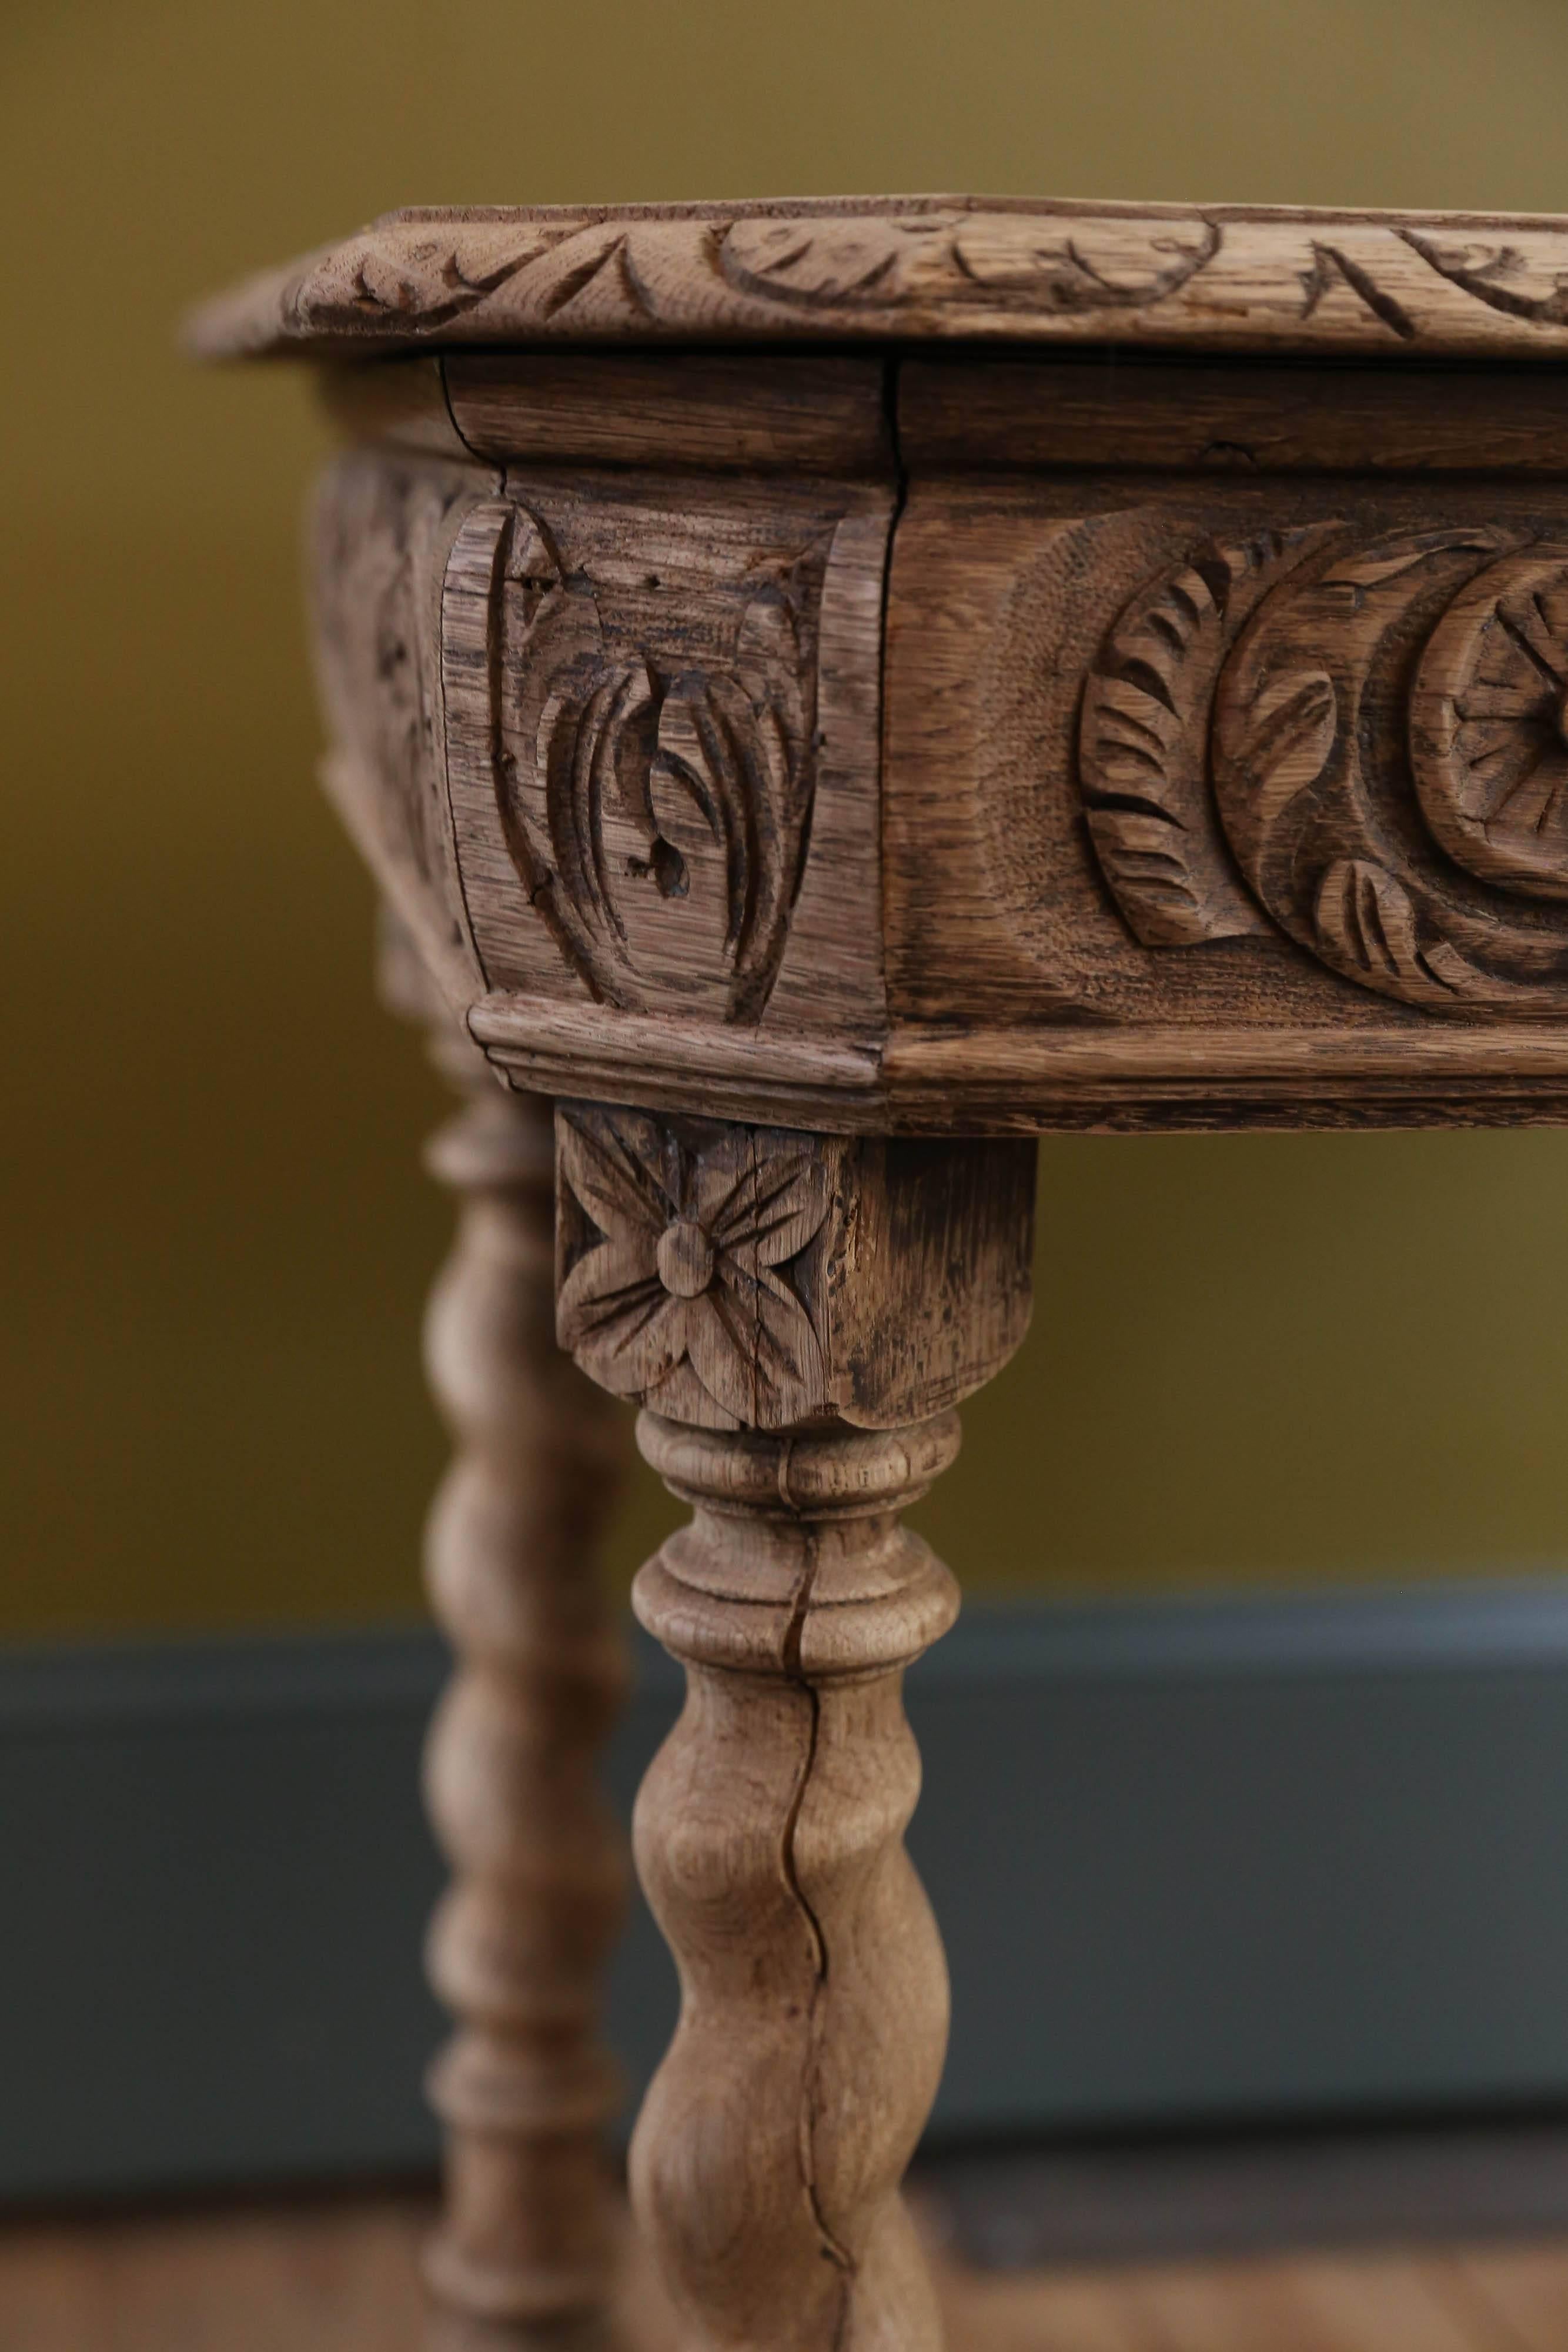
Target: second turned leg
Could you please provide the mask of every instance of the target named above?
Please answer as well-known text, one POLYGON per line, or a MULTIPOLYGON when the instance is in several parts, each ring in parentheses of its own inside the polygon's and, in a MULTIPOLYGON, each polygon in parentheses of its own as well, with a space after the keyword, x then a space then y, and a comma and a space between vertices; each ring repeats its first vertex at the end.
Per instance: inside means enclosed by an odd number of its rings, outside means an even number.
POLYGON ((695 2352, 935 2352, 941 2337, 934 2295, 898 2188, 936 2090, 946 2033, 946 1977, 937 1931, 902 1843, 919 1790, 919 1762, 902 1707, 902 1670, 952 1622, 957 1594, 947 1571, 898 1518, 957 1452, 956 1400, 988 1378, 1020 1339, 1028 1316, 1033 1152, 1028 1145, 866 1143, 571 1106, 558 1114, 559 1329, 584 1368, 609 1388, 643 1398, 642 1451, 695 1514, 639 1576, 637 1612, 687 1671, 686 1706, 640 1793, 634 1840, 641 1877, 681 1972, 682 2020, 638 2123, 631 2160, 634 2208, 695 2352))
POLYGON ((426 1334, 431 1381, 457 1437, 457 1454, 431 1513, 426 1577, 434 1614, 454 1643, 457 1667, 433 1724, 426 1753, 427 1802, 455 1876, 432 1924, 428 1958, 432 1984, 460 2022, 430 2075, 430 2095, 445 2125, 445 2209, 424 2264, 435 2307, 431 2352, 493 2352, 526 2345, 603 2352, 617 2252, 605 2132, 622 2092, 599 2032, 602 1967, 622 1916, 625 1874, 622 1842, 599 1786, 599 1768, 625 1682, 623 1644, 598 1574, 598 1547, 624 1451, 621 1421, 556 1349, 550 1313, 550 1108, 534 1098, 505 1096, 481 1064, 470 1103, 432 1144, 432 1169, 463 1197, 458 1243, 432 1297, 426 1334))
POLYGON ((428 1148, 430 1169, 461 1202, 456 1244, 432 1295, 425 1334, 429 1376, 457 1446, 428 1523, 427 1580, 433 1611, 455 1648, 455 1672, 430 1730, 425 1775, 429 1810, 454 1874, 430 1929, 429 1976, 459 2027, 433 2068, 429 2091, 445 2126, 443 2214, 425 2253, 432 2352, 609 2352, 621 2231, 604 2127, 620 2103, 620 2085, 599 2032, 602 1967, 624 1909, 623 1843, 599 1789, 599 1769, 627 1675, 616 1612, 599 1576, 599 1545, 630 1446, 626 1422, 558 1349, 553 1322, 553 1111, 543 1099, 505 1091, 436 997, 402 931, 384 923, 379 982, 392 1009, 428 1026, 433 1058, 465 1101, 428 1148))

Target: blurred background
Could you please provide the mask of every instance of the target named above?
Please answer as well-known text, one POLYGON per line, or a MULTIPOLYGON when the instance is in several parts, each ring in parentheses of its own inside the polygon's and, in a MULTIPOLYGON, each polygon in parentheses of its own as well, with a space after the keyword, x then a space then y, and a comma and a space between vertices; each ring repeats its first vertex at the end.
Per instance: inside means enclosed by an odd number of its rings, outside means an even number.
MULTIPOLYGON (((449 1103, 422 1048, 373 999, 371 889, 319 796, 298 524, 325 436, 301 372, 195 369, 176 348, 180 316, 200 295, 405 203, 562 202, 923 190, 1568 211, 1568 12, 1552 0, 792 0, 792 4, 388 0, 10 0, 0 18, 0 185, 12 291, 0 403, 0 683, 9 814, 0 905, 6 1067, 0 1250, 0 2200, 426 2168, 435 2147, 418 2074, 439 2027, 416 1958, 441 1872, 416 1812, 417 1746, 444 1662, 421 1629, 420 1527, 446 1450, 418 1369, 419 1321, 450 1218, 418 1155, 449 1103)), ((1014 1613, 973 1612, 911 1684, 930 1780, 911 1843, 948 1930, 957 2010, 938 2126, 973 2135, 1568 2105, 1568 1131, 1049 1140, 1042 1146, 1037 1318, 1030 1346, 966 1414, 966 1454, 921 1514, 969 1590, 1014 1613)), ((617 1963, 611 2027, 635 2081, 668 2034, 670 1976, 643 1919, 617 1963)), ((622 1802, 675 1701, 647 1659, 611 1777, 622 1802)), ((612 1572, 623 1582, 674 1516, 641 1471, 616 1522, 612 1572)), ((1568 2248, 1568 2136, 1553 2220, 1568 2248)))
MULTIPOLYGON (((277 0, 250 12, 175 0, 11 0, 0 35, 0 162, 13 290, 0 422, 9 824, 1 945, 8 1016, 0 1489, 6 1516, 0 1637, 365 1624, 416 1613, 419 1523, 444 1450, 417 1371, 417 1324, 448 1213, 417 1170, 419 1142, 444 1106, 418 1047, 372 1002, 371 891, 314 789, 318 733, 303 635, 296 520, 324 437, 298 373, 195 371, 175 350, 179 315, 200 293, 404 202, 562 201, 920 189, 1524 208, 1568 205, 1568 14, 1544 0, 1133 0, 1067 9, 1034 0, 797 0, 788 8, 487 0, 277 0)), ((1043 1149, 1039 1311, 1028 1352, 967 1413, 967 1455, 925 1513, 970 1586, 1084 1592, 1505 1574, 1560 1559, 1568 1521, 1568 1135, 1051 1140, 1043 1149)), ((648 1480, 629 1494, 613 1555, 625 1576, 666 1520, 648 1480)))

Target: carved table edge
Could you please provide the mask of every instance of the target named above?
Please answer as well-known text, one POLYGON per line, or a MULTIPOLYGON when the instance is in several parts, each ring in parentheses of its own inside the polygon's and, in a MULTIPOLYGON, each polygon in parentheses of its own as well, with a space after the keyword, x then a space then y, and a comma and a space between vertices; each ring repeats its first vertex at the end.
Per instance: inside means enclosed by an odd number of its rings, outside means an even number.
POLYGON ((1176 1128, 1203 1117, 1266 1124, 1269 1108, 1294 1106, 1307 1123, 1333 1123, 1343 1115, 1389 1121, 1568 1118, 1568 1031, 1541 1024, 1469 1024, 1438 1031, 1400 1024, 1301 1030, 895 1024, 880 1046, 622 1013, 515 996, 489 996, 470 1010, 469 1032, 508 1083, 544 1093, 833 1133, 1016 1133, 1124 1121, 1176 1128))
POLYGON ((865 1092, 877 1087, 881 1056, 875 1050, 826 1037, 623 1012, 593 1003, 574 1004, 508 994, 483 997, 468 1013, 468 1029, 476 1043, 510 1066, 546 1066, 559 1061, 567 1071, 630 1079, 653 1072, 673 1086, 729 1083, 836 1094, 865 1092))
POLYGON ((1562 299, 1568 226, 1561 216, 1072 201, 951 195, 573 208, 417 208, 388 214, 350 236, 214 297, 191 317, 186 343, 203 358, 547 342, 786 342, 946 340, 1195 347, 1218 351, 1367 352, 1407 358, 1469 352, 1524 359, 1568 356, 1568 319, 1562 299))
POLYGON ((1217 1029, 1171 1024, 1116 1027, 904 1025, 894 1027, 883 1059, 883 1081, 894 1093, 924 1086, 1063 1084, 1153 1081, 1387 1080, 1524 1081, 1568 1083, 1568 1028, 1547 1023, 1456 1023, 1440 1027, 1404 1024, 1217 1029))

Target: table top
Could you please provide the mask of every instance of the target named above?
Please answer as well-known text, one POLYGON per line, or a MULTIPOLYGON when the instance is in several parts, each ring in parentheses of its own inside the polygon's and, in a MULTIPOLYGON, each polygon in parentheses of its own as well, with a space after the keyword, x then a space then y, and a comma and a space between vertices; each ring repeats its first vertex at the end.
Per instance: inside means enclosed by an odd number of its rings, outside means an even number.
POLYGON ((973 341, 1313 356, 1559 360, 1568 355, 1568 219, 1559 216, 1106 203, 936 195, 592 207, 413 208, 390 213, 346 239, 250 280, 204 306, 191 323, 193 347, 214 358, 293 352, 326 357, 448 346, 973 341))

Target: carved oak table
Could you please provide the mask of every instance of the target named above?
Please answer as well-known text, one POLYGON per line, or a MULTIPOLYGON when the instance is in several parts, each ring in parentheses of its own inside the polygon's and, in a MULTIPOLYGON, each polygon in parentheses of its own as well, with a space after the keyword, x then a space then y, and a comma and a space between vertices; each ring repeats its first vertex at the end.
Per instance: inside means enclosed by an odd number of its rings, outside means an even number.
POLYGON ((683 2017, 632 2147, 634 2209, 692 2347, 906 2352, 937 2339, 931 2294, 898 2190, 943 2059, 946 1994, 938 1937, 901 1844, 919 1772, 901 1707, 901 1672, 953 1619, 953 1580, 897 1516, 955 1456, 957 1405, 1018 1347, 1028 1318, 1034 1133, 1041 1129, 1446 1124, 1563 1119, 1568 1087, 1568 225, 1558 221, 946 201, 405 213, 209 307, 195 339, 212 355, 292 352, 316 363, 348 445, 321 484, 316 520, 317 638, 333 740, 327 784, 385 894, 392 997, 429 1019, 468 1105, 433 1153, 465 1206, 431 1321, 432 1370, 460 1447, 432 1522, 431 1590, 461 1662, 431 1743, 430 1797, 455 1874, 432 1937, 433 1979, 462 2021, 433 2082, 450 2144, 447 2211, 428 2266, 443 2340, 478 2345, 602 2338, 612 2263, 600 2132, 614 2092, 595 2041, 593 1979, 621 1904, 619 1858, 593 1780, 622 1668, 590 1561, 619 1437, 587 1382, 641 1403, 640 1446, 694 1515, 638 1579, 637 1612, 688 1670, 687 1706, 641 1794, 636 1855, 684 1981, 683 2017))

